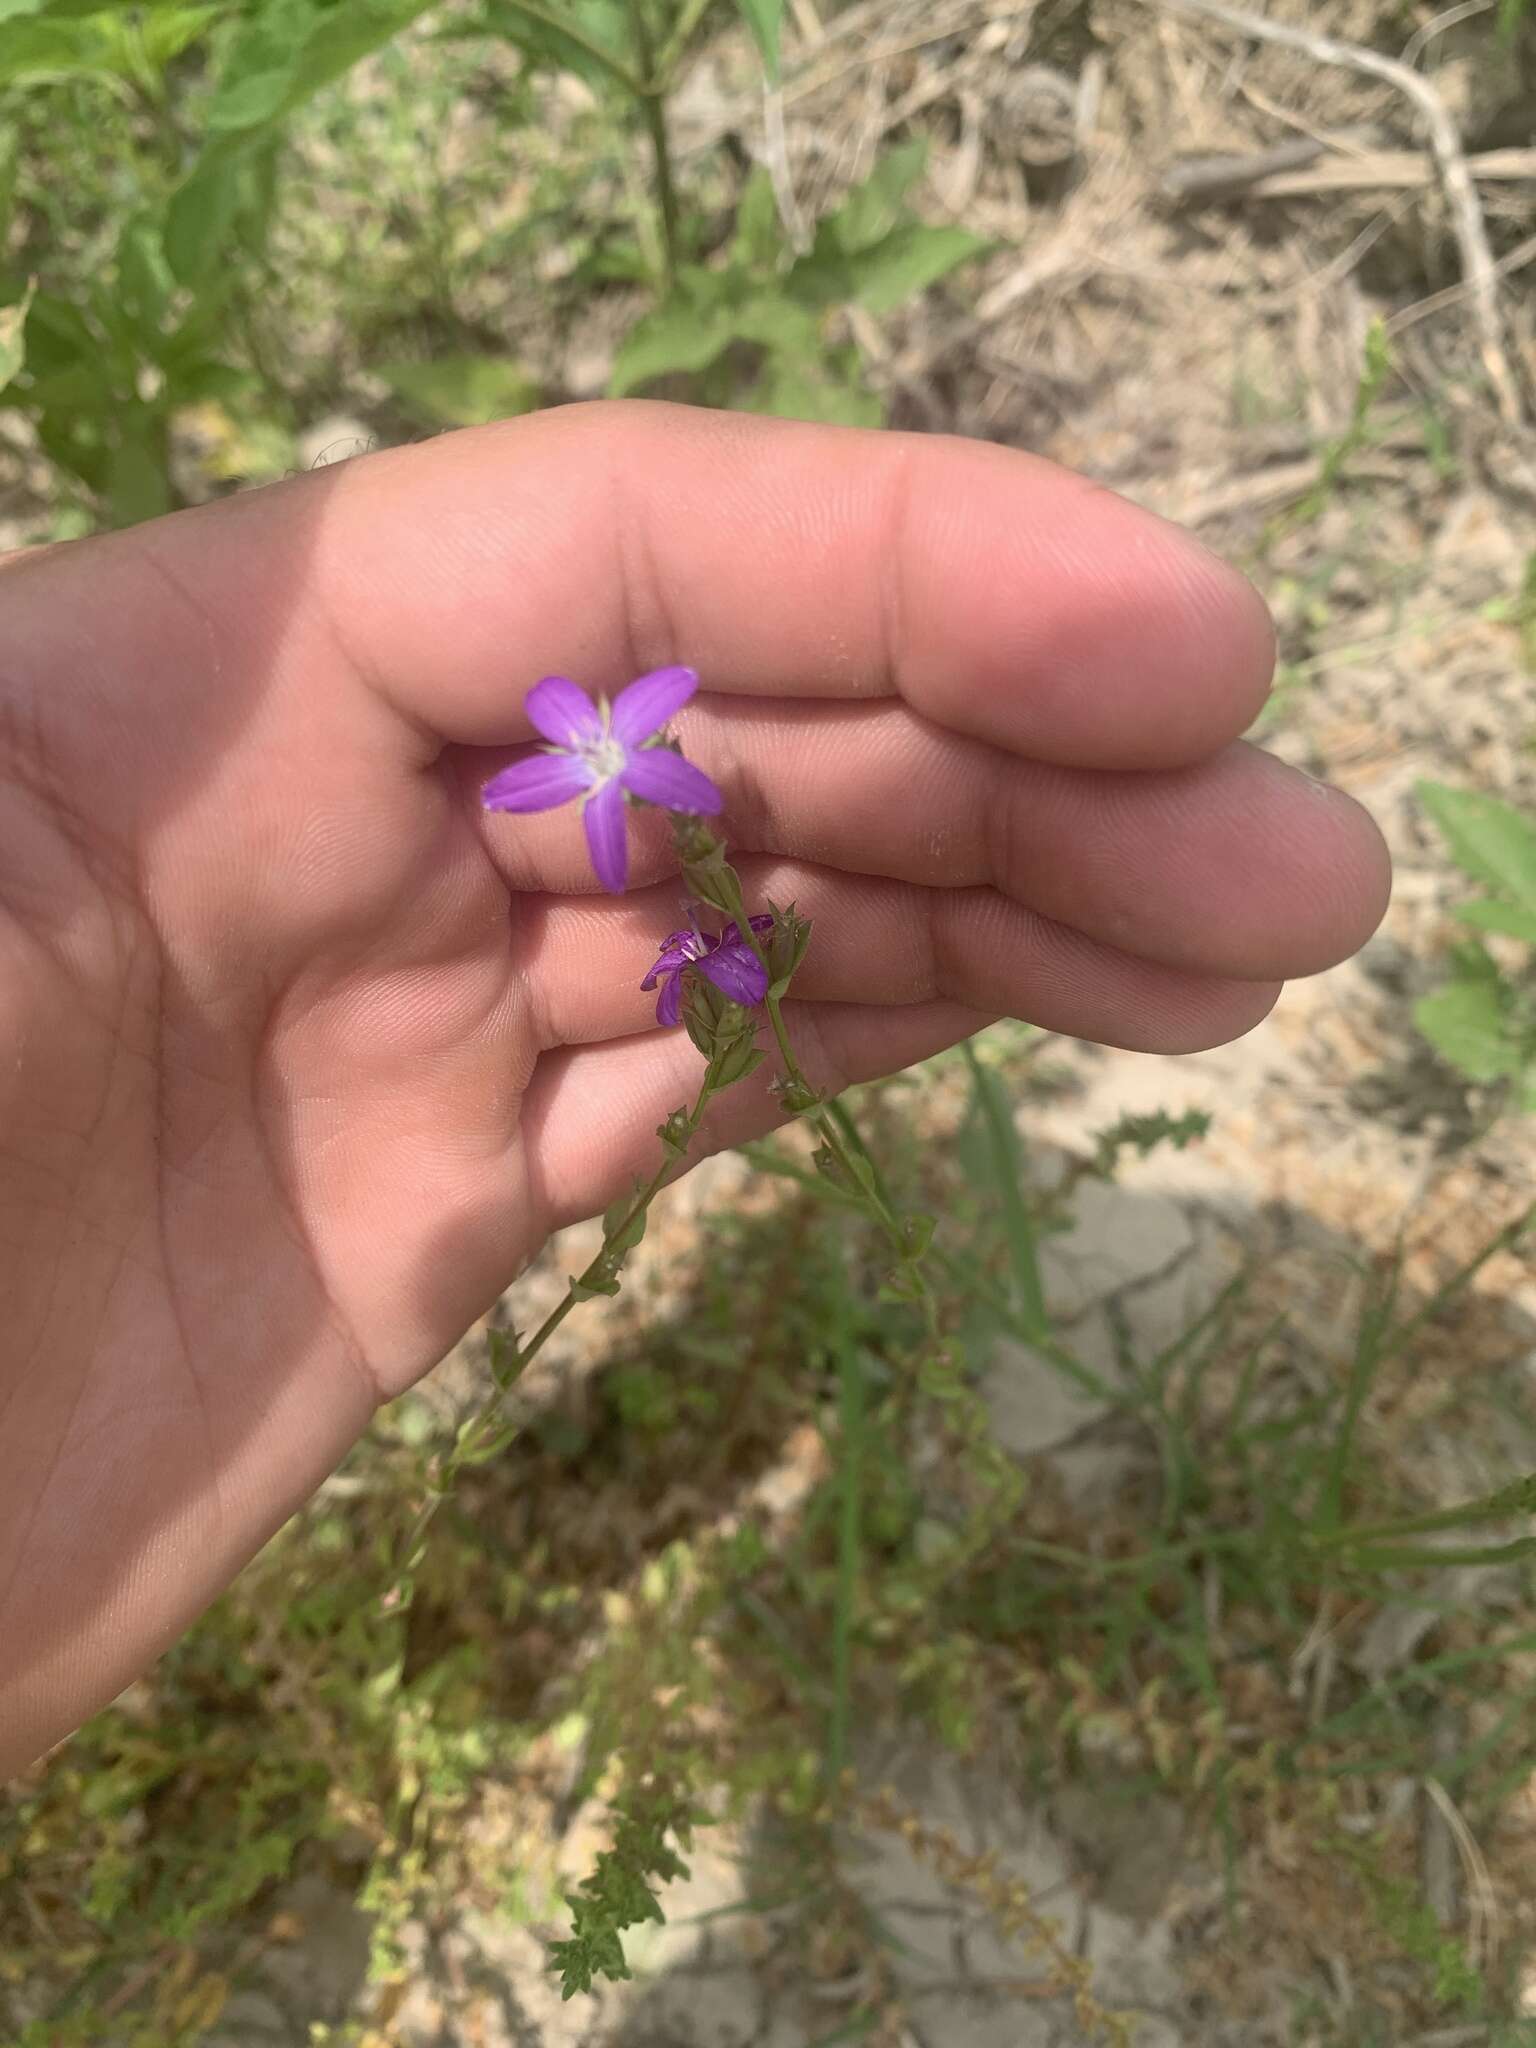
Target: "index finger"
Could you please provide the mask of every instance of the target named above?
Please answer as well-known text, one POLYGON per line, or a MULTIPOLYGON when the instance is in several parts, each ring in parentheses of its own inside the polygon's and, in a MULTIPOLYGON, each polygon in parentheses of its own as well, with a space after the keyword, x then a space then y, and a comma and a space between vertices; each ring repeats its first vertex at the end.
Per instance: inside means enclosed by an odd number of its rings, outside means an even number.
MULTIPOLYGON (((1248 583, 1182 531, 1050 463, 986 443, 811 425, 625 401, 575 406, 362 459, 298 489, 326 489, 299 598, 325 617, 361 677, 415 725, 449 740, 492 745, 528 736, 521 700, 531 682, 553 670, 610 691, 646 669, 682 661, 700 671, 706 690, 796 697, 901 698, 931 720, 1041 760, 1088 767, 1155 768, 1200 760, 1246 729, 1267 693, 1274 649, 1267 611, 1248 583)), ((285 519, 283 490, 245 499, 225 530, 239 556, 238 603, 259 606, 264 547, 250 529, 285 519)))

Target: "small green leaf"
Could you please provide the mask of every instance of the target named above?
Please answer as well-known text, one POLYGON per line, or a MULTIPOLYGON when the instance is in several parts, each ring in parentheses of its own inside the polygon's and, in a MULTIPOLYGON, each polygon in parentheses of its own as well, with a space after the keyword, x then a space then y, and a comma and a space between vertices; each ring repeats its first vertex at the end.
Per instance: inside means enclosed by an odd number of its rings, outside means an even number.
POLYGON ((255 130, 288 114, 390 40, 433 5, 436 0, 346 0, 325 9, 312 0, 267 0, 267 4, 246 19, 229 49, 204 120, 212 136, 255 130))
POLYGON ((1453 915, 1461 921, 1479 929, 1515 938, 1536 946, 1536 912, 1507 905, 1492 899, 1483 898, 1455 906, 1453 915))
POLYGON ((15 379, 25 365, 26 338, 25 328, 35 293, 35 280, 28 284, 20 300, 0 309, 0 393, 15 379))
POLYGON ((207 147, 189 175, 173 193, 166 208, 163 244, 166 258, 178 282, 195 288, 211 275, 223 260, 230 233, 245 198, 246 168, 239 149, 214 144, 207 147))
POLYGON ((748 272, 771 271, 775 265, 783 247, 781 226, 771 177, 765 168, 758 166, 753 169, 744 187, 737 207, 735 229, 731 250, 732 259, 748 272))
POLYGON ((641 318, 627 334, 616 355, 609 391, 615 399, 663 375, 700 372, 715 362, 735 339, 735 331, 725 307, 706 308, 693 294, 678 293, 641 318))
POLYGON ((845 254, 856 254, 875 245, 906 219, 905 201, 927 165, 928 143, 921 137, 885 150, 876 162, 867 179, 848 193, 822 225, 826 234, 845 254))
POLYGON ((108 459, 105 489, 110 523, 121 529, 160 516, 173 508, 175 500, 168 472, 162 422, 142 409, 125 417, 119 424, 119 437, 108 459))
POLYGON ((143 15, 140 25, 144 54, 153 73, 159 75, 210 26, 221 17, 223 9, 216 6, 161 6, 151 8, 143 15))
POLYGON ((1519 1072, 1524 1063, 1519 1045, 1511 1028, 1508 994, 1496 980, 1457 980, 1420 1000, 1414 1010, 1415 1025, 1447 1060, 1475 1082, 1492 1082, 1519 1072))
POLYGON ((516 363, 496 356, 466 354, 442 356, 429 361, 379 365, 376 372, 410 411, 434 424, 473 426, 527 412, 539 404, 540 388, 516 363))
POLYGON ((117 72, 117 49, 111 37, 96 20, 55 20, 34 18, 17 20, 6 27, 0 43, 0 84, 45 82, 93 75, 112 76, 117 72))
POLYGON ((569 29, 557 20, 540 19, 524 12, 513 0, 488 0, 482 18, 482 29, 514 46, 533 67, 571 73, 597 89, 615 83, 616 67, 627 70, 631 56, 626 0, 558 0, 559 11, 569 21, 569 29))
POLYGON ((782 13, 783 0, 734 0, 738 12, 750 30, 758 46, 769 80, 776 84, 779 78, 782 13))
POLYGON ((940 280, 958 265, 984 252, 991 246, 987 240, 962 228, 914 223, 896 229, 875 247, 860 254, 850 265, 852 296, 872 313, 885 313, 940 280))
MULTIPOLYGON (((866 428, 883 425, 884 407, 878 394, 824 372, 815 364, 771 363, 746 400, 748 410, 775 417, 866 428)), ((785 988, 776 984, 773 992, 782 995, 785 988)))
POLYGON ((116 255, 117 285, 116 295, 120 309, 146 353, 157 356, 161 328, 175 282, 166 259, 157 222, 142 214, 124 224, 118 240, 116 255))
POLYGON ((1481 793, 1421 780, 1416 793, 1445 838, 1453 859, 1467 874, 1514 898, 1522 906, 1536 911, 1536 826, 1509 804, 1481 793))

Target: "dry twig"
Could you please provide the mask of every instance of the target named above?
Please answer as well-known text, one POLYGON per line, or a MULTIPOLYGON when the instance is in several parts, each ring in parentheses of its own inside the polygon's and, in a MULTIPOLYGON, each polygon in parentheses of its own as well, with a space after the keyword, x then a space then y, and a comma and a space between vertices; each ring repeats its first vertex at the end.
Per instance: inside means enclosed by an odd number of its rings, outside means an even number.
POLYGON ((1523 414, 1519 394, 1504 346, 1497 294, 1497 272, 1479 201, 1460 137, 1439 93, 1425 77, 1400 61, 1312 30, 1272 21, 1223 4, 1223 0, 1144 0, 1150 6, 1209 21, 1244 36, 1296 50, 1322 64, 1349 69, 1388 82, 1410 99, 1423 117, 1443 186, 1460 255, 1483 362, 1505 423, 1516 424, 1523 414))
MULTIPOLYGON (((1238 196, 1257 198, 1299 197, 1318 193, 1378 188, 1410 189, 1431 183, 1435 168, 1422 154, 1412 151, 1375 151, 1319 163, 1320 146, 1307 142, 1284 143, 1253 155, 1192 158, 1174 165, 1162 181, 1164 195, 1182 203, 1219 201, 1238 196)), ((1474 179, 1494 182, 1536 180, 1536 149, 1511 148, 1488 152, 1466 159, 1467 172, 1474 179)))

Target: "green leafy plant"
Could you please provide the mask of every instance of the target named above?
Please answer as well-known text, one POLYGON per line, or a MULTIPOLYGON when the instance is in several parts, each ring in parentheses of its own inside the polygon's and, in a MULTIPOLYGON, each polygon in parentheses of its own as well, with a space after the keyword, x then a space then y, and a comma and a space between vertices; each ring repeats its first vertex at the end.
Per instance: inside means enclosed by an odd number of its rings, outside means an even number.
MULTIPOLYGON (((202 408, 227 421, 236 456, 212 474, 274 474, 294 459, 296 370, 288 337, 266 331, 273 239, 285 216, 295 125, 361 62, 389 49, 432 10, 436 0, 151 1, 137 9, 79 0, 22 0, 6 10, 0 100, 15 111, 22 142, 0 174, 0 212, 15 209, 23 227, 10 268, 0 262, 0 405, 27 418, 84 524, 127 525, 184 503, 188 491, 177 451, 182 420, 202 408), (81 136, 80 161, 89 168, 72 205, 60 198, 49 158, 57 129, 81 136)), ((798 253, 786 247, 768 174, 755 172, 732 204, 724 257, 706 263, 699 251, 719 239, 717 218, 681 189, 669 125, 671 96, 713 17, 708 0, 490 0, 436 30, 438 43, 514 50, 526 76, 568 70, 597 93, 601 133, 644 138, 654 207, 626 239, 618 219, 600 225, 578 283, 590 292, 625 283, 650 296, 619 350, 611 387, 615 395, 678 376, 696 401, 870 425, 883 413, 841 309, 883 313, 937 281, 986 245, 963 228, 922 224, 907 203, 925 159, 920 140, 891 148, 798 253)), ((514 350, 429 344, 420 355, 368 364, 410 422, 429 427, 471 425, 530 409, 544 392, 514 350)), ((739 0, 769 76, 779 68, 779 0, 739 0)), ((435 309, 451 320, 452 275, 440 281, 435 309)))
POLYGON ((692 376, 706 401, 864 426, 878 423, 883 408, 866 385, 857 346, 838 338, 828 315, 851 304, 882 314, 986 249, 986 241, 960 227, 924 225, 910 214, 907 197, 925 167, 926 143, 918 140, 888 150, 865 180, 818 224, 812 246, 800 256, 789 251, 780 228, 771 179, 765 170, 753 172, 742 197, 734 236, 721 262, 680 266, 669 293, 630 330, 615 363, 610 391, 617 397, 679 372, 692 376))
POLYGON ((1418 788, 1419 798, 1439 829, 1457 866, 1486 892, 1456 907, 1455 916, 1478 934, 1496 935, 1527 948, 1522 970, 1502 965, 1481 936, 1460 941, 1451 950, 1452 974, 1444 986, 1419 1000, 1414 1022, 1446 1060, 1475 1083, 1502 1085, 1517 1108, 1536 1110, 1536 852, 1536 824, 1510 804, 1481 793, 1423 781, 1418 788))

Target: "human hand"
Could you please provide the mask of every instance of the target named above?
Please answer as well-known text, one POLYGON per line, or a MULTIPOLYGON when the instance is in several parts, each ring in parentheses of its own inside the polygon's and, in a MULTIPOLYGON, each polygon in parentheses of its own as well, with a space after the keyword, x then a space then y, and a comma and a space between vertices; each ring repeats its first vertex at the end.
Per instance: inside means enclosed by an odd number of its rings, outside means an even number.
MULTIPOLYGON (((1078 478, 998 448, 624 404, 574 408, 371 458, 115 536, 11 558, 0 572, 0 1199, 0 1772, 21 1765, 103 1703, 175 1637, 332 1468, 373 1412, 432 1366, 556 1226, 597 1211, 653 1161, 655 1125, 692 1091, 700 1058, 683 1032, 658 1032, 640 980, 681 907, 664 817, 631 819, 629 895, 597 890, 576 815, 486 816, 478 790, 528 734, 523 693, 550 670, 607 690, 672 661, 698 669, 704 690, 680 721, 688 752, 725 791, 725 826, 751 900, 795 898, 817 925, 791 1021, 813 1082, 831 1088, 916 1061, 1005 1012, 1072 1034, 1167 1053, 1224 1042, 1264 1016, 1283 976, 1319 970, 1359 946, 1382 912, 1388 868, 1378 834, 1359 809, 1237 741, 1266 694, 1273 648, 1266 613, 1247 585, 1180 533, 1078 478)), ((723 1097, 698 1149, 736 1141, 776 1120, 768 1069, 723 1097)))

